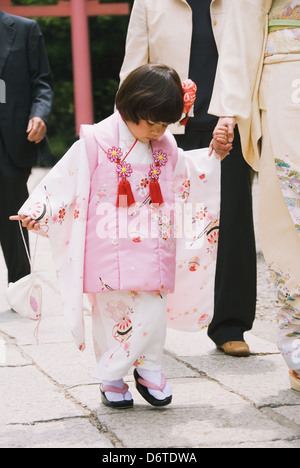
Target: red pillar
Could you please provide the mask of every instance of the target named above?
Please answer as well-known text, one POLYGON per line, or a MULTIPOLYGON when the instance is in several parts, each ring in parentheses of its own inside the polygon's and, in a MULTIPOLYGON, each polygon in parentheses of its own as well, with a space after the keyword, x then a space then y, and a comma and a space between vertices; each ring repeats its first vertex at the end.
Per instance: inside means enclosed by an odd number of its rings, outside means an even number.
POLYGON ((94 123, 93 110, 92 87, 90 48, 88 22, 86 4, 86 0, 71 0, 71 15, 72 37, 72 46, 74 85, 75 115, 76 132, 79 133, 80 124, 90 124, 94 123))

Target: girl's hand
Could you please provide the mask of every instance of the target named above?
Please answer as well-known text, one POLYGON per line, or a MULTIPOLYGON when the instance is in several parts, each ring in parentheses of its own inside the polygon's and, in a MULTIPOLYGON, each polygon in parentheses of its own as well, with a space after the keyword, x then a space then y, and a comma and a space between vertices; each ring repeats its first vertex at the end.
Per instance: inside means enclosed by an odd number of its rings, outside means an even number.
POLYGON ((233 117, 220 117, 218 122, 213 133, 213 139, 210 144, 209 151, 209 155, 211 155, 213 151, 219 155, 222 161, 227 155, 229 155, 232 148, 232 144, 234 139, 234 130, 236 123, 236 119, 233 117))
POLYGON ((9 219, 13 221, 21 221, 23 227, 27 228, 28 231, 33 230, 37 231, 41 228, 40 227, 39 223, 35 220, 27 216, 23 215, 14 215, 9 217, 9 219))
POLYGON ((210 157, 213 152, 213 151, 219 156, 221 161, 227 156, 229 155, 232 148, 232 144, 227 142, 227 138, 223 132, 223 131, 217 136, 219 137, 214 137, 211 142, 209 148, 209 155, 210 157))
POLYGON ((219 156, 221 161, 227 156, 229 155, 233 145, 229 144, 226 145, 220 144, 213 139, 210 144, 209 149, 209 156, 211 156, 213 152, 213 151, 219 156))

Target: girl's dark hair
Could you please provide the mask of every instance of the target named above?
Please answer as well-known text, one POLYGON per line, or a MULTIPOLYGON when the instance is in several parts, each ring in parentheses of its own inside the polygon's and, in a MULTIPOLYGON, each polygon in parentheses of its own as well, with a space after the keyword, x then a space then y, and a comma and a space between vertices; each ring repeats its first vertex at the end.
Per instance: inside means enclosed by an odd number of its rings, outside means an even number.
POLYGON ((183 93, 181 81, 176 71, 168 66, 157 64, 146 64, 132 71, 122 83, 116 96, 116 107, 124 120, 138 124, 140 120, 150 121, 154 123, 159 122, 163 122, 169 124, 177 122, 181 118, 183 110, 183 93))

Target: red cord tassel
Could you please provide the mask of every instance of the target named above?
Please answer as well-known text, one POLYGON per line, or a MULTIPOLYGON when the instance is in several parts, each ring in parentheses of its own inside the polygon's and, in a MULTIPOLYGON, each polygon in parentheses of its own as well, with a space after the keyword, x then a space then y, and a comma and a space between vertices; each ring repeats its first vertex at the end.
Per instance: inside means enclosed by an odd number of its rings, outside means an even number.
POLYGON ((116 207, 123 207, 130 206, 135 203, 135 201, 129 181, 126 178, 125 180, 121 180, 118 187, 117 203, 116 207))
POLYGON ((164 203, 163 199, 160 186, 158 181, 152 180, 149 185, 150 195, 151 201, 153 204, 157 204, 160 205, 164 203))

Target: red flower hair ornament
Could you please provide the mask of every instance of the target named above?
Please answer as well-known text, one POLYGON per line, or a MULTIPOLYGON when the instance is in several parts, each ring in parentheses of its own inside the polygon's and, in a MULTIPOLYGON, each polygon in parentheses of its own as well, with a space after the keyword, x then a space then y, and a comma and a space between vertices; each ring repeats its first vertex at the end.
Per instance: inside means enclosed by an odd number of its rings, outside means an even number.
POLYGON ((193 109, 194 103, 196 99, 197 86, 196 85, 191 79, 186 79, 188 80, 183 81, 182 85, 183 93, 184 106, 183 110, 183 114, 185 114, 184 118, 180 121, 180 124, 186 126, 188 119, 193 116, 193 109))

